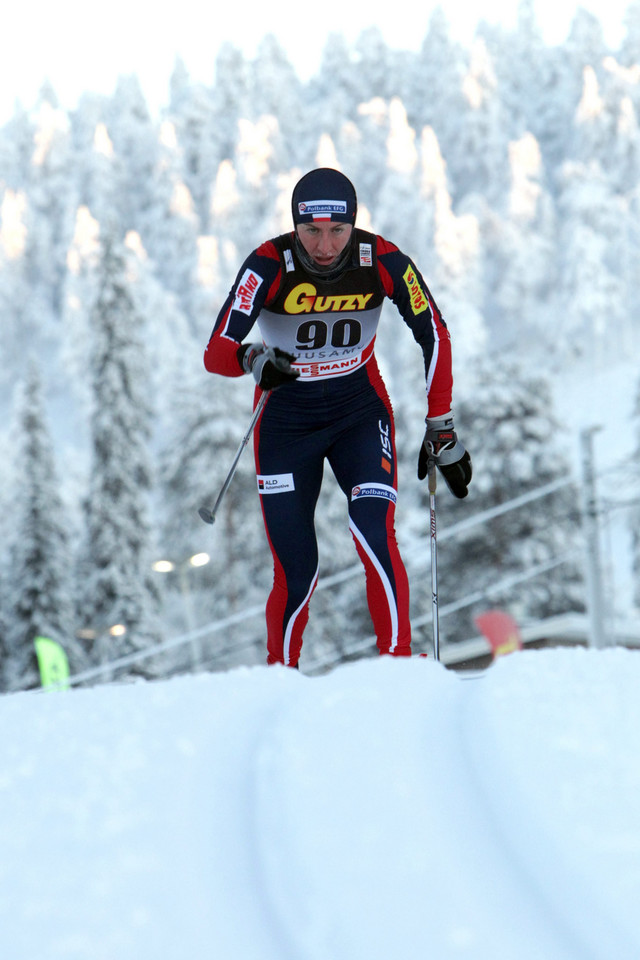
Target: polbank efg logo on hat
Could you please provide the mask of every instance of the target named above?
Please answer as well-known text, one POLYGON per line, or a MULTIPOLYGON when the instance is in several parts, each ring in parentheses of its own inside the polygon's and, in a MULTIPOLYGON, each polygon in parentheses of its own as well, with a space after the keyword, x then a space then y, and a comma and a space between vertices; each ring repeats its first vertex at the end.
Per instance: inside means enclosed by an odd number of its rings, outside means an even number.
POLYGON ((329 217, 333 214, 343 215, 347 215, 347 202, 334 200, 313 200, 298 203, 298 210, 300 215, 311 216, 315 218, 329 217))

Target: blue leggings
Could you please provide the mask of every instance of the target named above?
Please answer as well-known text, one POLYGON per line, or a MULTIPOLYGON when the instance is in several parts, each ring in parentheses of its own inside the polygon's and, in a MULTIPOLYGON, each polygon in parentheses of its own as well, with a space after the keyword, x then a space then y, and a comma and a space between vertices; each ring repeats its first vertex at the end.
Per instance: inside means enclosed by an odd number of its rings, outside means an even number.
POLYGON ((394 527, 397 478, 393 414, 387 393, 374 358, 353 374, 326 380, 288 384, 270 393, 254 434, 254 449, 264 523, 274 563, 274 582, 266 607, 268 662, 297 666, 302 644, 302 635, 308 619, 309 603, 318 578, 318 551, 314 519, 326 459, 348 500, 349 526, 366 573, 367 598, 380 653, 410 656, 409 590, 406 572, 398 550, 394 527))

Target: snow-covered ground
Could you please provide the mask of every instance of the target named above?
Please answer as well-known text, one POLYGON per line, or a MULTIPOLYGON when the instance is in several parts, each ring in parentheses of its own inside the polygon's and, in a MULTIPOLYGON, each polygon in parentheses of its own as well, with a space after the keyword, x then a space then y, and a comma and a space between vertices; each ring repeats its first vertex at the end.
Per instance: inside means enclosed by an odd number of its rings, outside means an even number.
POLYGON ((315 679, 285 668, 240 668, 228 673, 44 694, 22 693, 0 698, 0 955, 7 960, 186 960, 390 960, 638 960, 640 947, 640 652, 570 650, 516 652, 475 678, 465 679, 428 660, 395 661, 388 658, 361 661, 315 679))

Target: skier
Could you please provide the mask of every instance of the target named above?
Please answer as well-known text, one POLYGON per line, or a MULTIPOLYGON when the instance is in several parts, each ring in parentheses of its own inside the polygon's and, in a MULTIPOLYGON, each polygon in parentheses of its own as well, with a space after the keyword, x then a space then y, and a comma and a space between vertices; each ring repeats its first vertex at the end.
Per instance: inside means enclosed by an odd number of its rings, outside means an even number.
POLYGON ((456 435, 451 410, 452 380, 450 334, 421 274, 412 261, 391 242, 355 227, 357 200, 352 182, 336 169, 322 168, 309 171, 295 186, 292 197, 293 231, 264 242, 247 257, 219 314, 203 358, 207 371, 232 377, 251 372, 257 384, 256 401, 263 391, 270 391, 254 433, 255 466, 264 522, 274 564, 274 581, 266 606, 268 662, 297 667, 311 597, 318 578, 318 554, 314 518, 326 458, 348 501, 349 526, 366 573, 367 598, 380 654, 411 656, 408 578, 395 540, 394 515, 398 487, 393 412, 374 354, 375 337, 384 297, 391 298, 424 353, 428 406, 426 430, 419 454, 418 477, 424 480, 430 459, 435 462, 455 497, 465 497, 472 473, 470 456, 456 435), (262 342, 243 342, 257 321, 262 342))

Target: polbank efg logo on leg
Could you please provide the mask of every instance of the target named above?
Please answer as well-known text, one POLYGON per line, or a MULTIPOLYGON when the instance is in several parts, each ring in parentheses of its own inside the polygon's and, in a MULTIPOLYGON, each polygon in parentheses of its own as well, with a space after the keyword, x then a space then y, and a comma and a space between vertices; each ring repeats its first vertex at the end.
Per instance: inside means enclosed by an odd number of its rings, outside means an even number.
POLYGON ((351 498, 352 501, 365 497, 377 497, 390 500, 395 504, 397 500, 396 492, 393 487, 384 484, 366 483, 352 487, 351 498))

